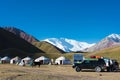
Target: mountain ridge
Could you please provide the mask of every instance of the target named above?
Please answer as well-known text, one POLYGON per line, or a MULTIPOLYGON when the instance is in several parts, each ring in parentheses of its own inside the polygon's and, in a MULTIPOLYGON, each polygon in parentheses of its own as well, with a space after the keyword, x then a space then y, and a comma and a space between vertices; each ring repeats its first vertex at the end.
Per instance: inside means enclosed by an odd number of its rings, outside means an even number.
POLYGON ((92 46, 95 44, 89 44, 86 42, 80 42, 72 39, 62 38, 57 39, 59 38, 49 38, 44 40, 42 40, 48 42, 61 49, 66 52, 70 52, 83 51, 87 48, 92 46))
POLYGON ((25 40, 21 38, 18 36, 17 36, 14 34, 0 27, 0 55, 4 55, 4 54, 12 56, 12 54, 13 54, 15 53, 11 53, 14 51, 13 50, 17 50, 21 55, 23 52, 28 54, 28 55, 32 54, 33 55, 35 53, 43 53, 45 52, 41 50, 31 44, 25 40), (11 50, 13 51, 12 52, 10 52, 6 51, 7 50, 11 51, 11 50))
POLYGON ((34 42, 38 41, 40 41, 31 35, 27 33, 20 29, 13 27, 1 27, 4 29, 12 33, 13 33, 18 36, 22 38, 30 43, 34 42))
POLYGON ((46 52, 44 53, 60 53, 61 54, 66 53, 64 51, 57 47, 53 45, 52 44, 45 41, 42 41, 38 42, 33 42, 33 46, 34 45, 40 49, 44 51, 46 52))
POLYGON ((101 41, 96 44, 88 49, 86 50, 89 52, 91 52, 104 49, 105 48, 113 47, 116 46, 120 46, 120 35, 118 34, 113 34, 109 35, 101 40, 101 41))
MULTIPOLYGON (((116 46, 120 46, 120 35, 118 34, 112 33, 114 34, 111 34, 107 36, 97 43, 90 44, 86 42, 81 42, 73 39, 61 38, 48 38, 40 41, 44 41, 45 41, 51 44, 52 47, 52 45, 56 47, 53 47, 57 49, 58 50, 60 49, 63 50, 65 52, 81 52, 79 51, 87 52, 91 52, 104 49, 105 48, 113 47, 116 46), (56 48, 60 48, 58 49, 56 48)), ((33 36, 28 34, 22 30, 18 29, 14 27, 6 27, 2 28, 5 29, 5 30, 10 32, 16 35, 29 42, 30 43, 36 42, 40 42, 39 40, 34 37, 33 36)), ((45 43, 45 44, 49 45, 46 43, 45 43)), ((48 49, 50 48, 48 47, 47 47, 48 49)), ((42 43, 37 43, 40 44, 42 43)), ((46 48, 45 50, 47 50, 46 48)), ((61 50, 60 52, 62 52, 61 50)))
MULTIPOLYGON (((3 29, 6 31, 11 33, 12 34, 13 34, 18 37, 28 42, 29 43, 30 43, 34 46, 43 51, 46 53, 60 53, 58 54, 66 53, 60 49, 57 47, 56 47, 53 45, 49 43, 41 41, 39 41, 35 38, 30 35, 24 31, 20 29, 13 27, 4 27, 3 29), (22 35, 23 35, 23 36, 22 37, 22 35)), ((12 51, 10 46, 10 50, 9 48, 7 51, 3 51, 6 52, 6 54, 8 50, 13 52, 13 48, 12 51)), ((15 49, 14 48, 14 50, 15 50, 15 49)), ((19 50, 19 52, 20 52, 20 51, 19 50)))

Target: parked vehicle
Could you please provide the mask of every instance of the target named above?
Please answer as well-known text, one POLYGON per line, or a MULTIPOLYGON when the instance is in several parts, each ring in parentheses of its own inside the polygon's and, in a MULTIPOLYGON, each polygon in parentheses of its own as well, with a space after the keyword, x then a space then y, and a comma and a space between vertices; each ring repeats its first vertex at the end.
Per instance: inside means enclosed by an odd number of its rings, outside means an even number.
POLYGON ((106 64, 104 60, 105 59, 88 59, 86 60, 82 61, 84 62, 78 63, 74 63, 72 67, 75 68, 76 71, 79 72, 83 69, 93 69, 97 72, 99 72, 107 70, 106 64))
POLYGON ((112 64, 113 62, 111 71, 118 71, 119 69, 119 62, 118 64, 117 60, 112 60, 112 64))
POLYGON ((80 62, 75 62, 72 67, 78 72, 79 72, 83 69, 92 69, 96 71, 97 72, 106 71, 111 72, 120 70, 119 69, 119 62, 118 64, 117 60, 112 60, 108 58, 98 58, 100 59, 93 58, 89 58, 91 59, 85 59, 84 61, 80 62))
POLYGON ((109 72, 118 71, 119 69, 119 62, 118 64, 117 60, 113 60, 108 58, 103 58, 105 62, 107 67, 107 71, 109 72))
POLYGON ((114 59, 107 58, 100 56, 93 56, 95 55, 91 56, 90 57, 90 58, 85 59, 87 58, 83 58, 85 57, 81 54, 74 54, 73 57, 73 62, 74 62, 72 67, 78 72, 79 72, 83 69, 92 69, 96 71, 97 72, 105 71, 109 72, 118 71, 119 69, 119 62, 118 64, 117 60, 112 60, 114 59))

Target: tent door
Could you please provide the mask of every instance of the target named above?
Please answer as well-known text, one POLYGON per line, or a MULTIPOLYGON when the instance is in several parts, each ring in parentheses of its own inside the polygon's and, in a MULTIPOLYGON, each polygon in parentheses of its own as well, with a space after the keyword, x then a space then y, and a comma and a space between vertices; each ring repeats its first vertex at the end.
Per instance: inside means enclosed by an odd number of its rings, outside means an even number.
POLYGON ((13 60, 13 64, 15 64, 15 60, 13 60))
POLYGON ((60 64, 63 64, 62 61, 63 60, 60 60, 60 64))
POLYGON ((40 62, 42 64, 44 64, 42 59, 40 62))

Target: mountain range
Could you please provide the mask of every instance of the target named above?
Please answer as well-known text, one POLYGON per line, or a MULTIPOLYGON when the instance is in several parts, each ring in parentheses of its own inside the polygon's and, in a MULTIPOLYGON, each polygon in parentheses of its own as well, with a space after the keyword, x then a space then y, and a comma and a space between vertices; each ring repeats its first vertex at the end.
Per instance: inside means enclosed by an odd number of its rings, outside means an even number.
MULTIPOLYGON (((16 43, 14 41, 15 45, 18 45, 19 41, 18 41, 19 39, 18 38, 20 38, 21 39, 22 38, 24 40, 30 43, 34 46, 38 48, 42 51, 46 53, 65 53, 65 52, 79 52, 79 51, 83 51, 83 52, 93 52, 93 51, 99 51, 99 50, 102 50, 102 49, 109 48, 109 47, 120 46, 120 35, 119 34, 111 34, 111 35, 109 35, 101 40, 100 42, 97 43, 90 44, 86 42, 80 42, 81 41, 73 40, 74 39, 60 38, 59 40, 58 38, 48 38, 40 41, 39 40, 31 35, 30 35, 25 32, 23 30, 18 29, 14 27, 4 27, 0 29, 5 32, 4 34, 8 34, 9 33, 9 34, 12 34, 13 37, 13 34, 14 34, 14 36, 16 36, 18 37, 17 39, 15 38, 17 41, 16 43), (3 30, 3 29, 5 29, 3 30)), ((1 36, 3 36, 3 37, 1 37, 1 40, 4 41, 4 40, 2 40, 2 39, 4 39, 4 37, 6 36, 6 38, 5 39, 8 39, 7 42, 10 42, 12 40, 15 41, 10 36, 3 35, 5 36, 1 35, 1 36), (10 37, 10 38, 9 37, 10 37)), ((2 41, 0 44, 6 44, 6 42, 3 43, 2 41)), ((14 48, 14 47, 9 47, 9 48, 14 48)), ((11 43, 8 43, 8 44, 11 44, 11 43)), ((1 34, 3 34, 2 32, 1 34)), ((25 51, 25 50, 22 50, 25 51)), ((4 46, 6 46, 4 45, 4 46)), ((7 49, 5 48, 5 49, 7 49)), ((20 49, 18 48, 18 49, 20 49)), ((26 42, 25 43, 26 43, 26 42)))
POLYGON ((86 48, 88 48, 94 45, 95 45, 95 43, 91 44, 89 44, 86 42, 82 42, 71 39, 63 38, 57 39, 59 38, 50 38, 48 39, 42 40, 52 44, 57 47, 66 52, 72 52, 83 51, 84 52, 86 48))
POLYGON ((56 58, 55 54, 56 55, 60 55, 65 53, 64 51, 53 45, 47 42, 43 41, 38 41, 35 37, 31 37, 32 39, 30 40, 36 40, 34 41, 27 41, 29 40, 28 37, 30 36, 32 36, 23 31, 13 27, 8 27, 6 28, 0 27, 0 57, 6 56, 13 57, 17 56, 22 57, 24 57, 29 56, 33 58, 33 57, 36 58, 40 56, 44 56, 43 55, 47 57, 51 56, 52 58, 53 54, 56 58), (25 36, 23 38, 20 34, 20 33, 24 33, 25 36))
POLYGON ((120 46, 120 35, 118 34, 112 34, 110 35, 109 35, 101 40, 101 41, 97 43, 89 44, 86 42, 82 42, 71 39, 63 38, 58 39, 56 38, 52 38, 46 39, 43 41, 46 41, 61 49, 66 52, 72 52, 70 51, 74 52, 79 51, 87 52, 91 52, 100 50, 111 47, 120 46))

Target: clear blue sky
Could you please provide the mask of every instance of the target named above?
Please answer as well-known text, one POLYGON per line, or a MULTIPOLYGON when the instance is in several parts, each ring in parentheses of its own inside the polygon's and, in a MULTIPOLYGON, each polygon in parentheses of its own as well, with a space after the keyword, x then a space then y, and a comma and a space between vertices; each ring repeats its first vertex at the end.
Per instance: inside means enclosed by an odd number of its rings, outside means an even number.
POLYGON ((86 41, 90 43, 95 42, 97 42, 106 36, 112 33, 115 33, 120 34, 120 0, 0 0, 0 26, 13 26, 25 31, 26 32, 32 35, 38 39, 41 40, 47 38, 54 38, 52 37, 58 38, 62 38, 60 37, 74 39, 81 41, 86 41))

